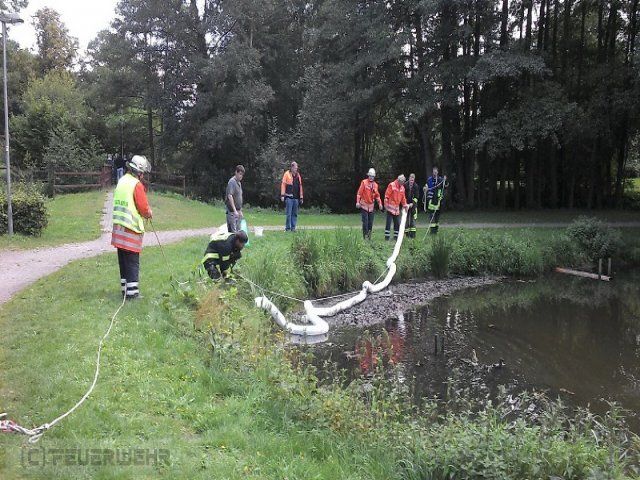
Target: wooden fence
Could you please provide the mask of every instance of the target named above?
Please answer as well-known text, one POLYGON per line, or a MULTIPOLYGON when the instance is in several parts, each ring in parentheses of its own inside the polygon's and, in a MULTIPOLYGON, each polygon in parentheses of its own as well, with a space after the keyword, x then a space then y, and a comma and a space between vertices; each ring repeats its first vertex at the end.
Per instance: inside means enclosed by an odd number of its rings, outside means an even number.
MULTIPOLYGON (((47 193, 52 196, 61 193, 95 189, 107 189, 115 183, 115 178, 111 166, 105 164, 100 171, 67 171, 45 170, 23 170, 12 167, 12 177, 15 181, 34 182, 44 183, 47 193)), ((144 182, 149 190, 170 191, 186 195, 187 189, 186 176, 154 172, 145 176, 144 182)), ((5 169, 0 169, 4 179, 5 169)))
POLYGON ((186 177, 183 175, 177 175, 162 173, 153 173, 148 175, 148 182, 145 182, 150 190, 166 190, 186 195, 187 186, 186 183, 186 177))

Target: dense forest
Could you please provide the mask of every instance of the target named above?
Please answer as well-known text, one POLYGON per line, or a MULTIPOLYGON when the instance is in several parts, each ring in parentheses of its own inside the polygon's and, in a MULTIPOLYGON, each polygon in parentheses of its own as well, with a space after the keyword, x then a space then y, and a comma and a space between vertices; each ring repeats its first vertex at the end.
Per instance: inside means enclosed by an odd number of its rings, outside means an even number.
POLYGON ((309 203, 326 204, 337 209, 351 208, 357 183, 371 165, 379 170, 382 185, 399 173, 415 172, 422 183, 436 164, 449 178, 448 203, 460 208, 622 207, 627 178, 636 174, 640 144, 639 0, 120 0, 111 29, 97 33, 84 58, 77 56, 77 45, 54 10, 40 10, 33 21, 38 32, 38 50, 34 55, 12 43, 10 52, 12 127, 17 162, 24 167, 99 161, 100 153, 130 152, 146 154, 156 170, 187 174, 197 194, 208 199, 219 196, 236 163, 246 166, 245 190, 250 203, 276 203, 278 182, 288 161, 299 161, 309 203))

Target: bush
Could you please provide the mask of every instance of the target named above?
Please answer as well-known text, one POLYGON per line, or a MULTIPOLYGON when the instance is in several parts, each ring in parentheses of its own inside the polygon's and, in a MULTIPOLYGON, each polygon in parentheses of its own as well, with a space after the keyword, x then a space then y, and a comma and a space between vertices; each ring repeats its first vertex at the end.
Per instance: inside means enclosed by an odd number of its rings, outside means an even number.
MULTIPOLYGON (((39 236, 46 227, 48 223, 48 215, 45 202, 45 197, 35 185, 31 184, 16 183, 12 185, 12 203, 14 232, 32 236, 39 236)), ((6 234, 8 229, 7 201, 6 190, 3 186, 0 190, 0 234, 6 234)))
POLYGON ((451 254, 451 245, 443 235, 439 235, 432 243, 432 247, 429 253, 429 265, 430 263, 432 273, 438 278, 442 278, 447 276, 449 272, 449 262, 451 254))
POLYGON ((591 217, 582 216, 575 220, 566 230, 567 236, 577 244, 579 248, 587 257, 590 261, 594 262, 601 258, 608 258, 616 255, 622 247, 622 239, 620 231, 608 227, 601 221, 591 217))

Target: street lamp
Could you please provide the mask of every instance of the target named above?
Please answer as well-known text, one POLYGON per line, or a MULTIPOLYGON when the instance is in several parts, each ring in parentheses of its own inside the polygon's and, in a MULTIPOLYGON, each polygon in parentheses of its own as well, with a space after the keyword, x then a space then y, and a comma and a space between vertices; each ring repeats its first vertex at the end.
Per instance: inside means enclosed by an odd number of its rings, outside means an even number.
POLYGON ((5 128, 5 155, 6 171, 7 193, 7 206, 8 236, 13 235, 13 217, 11 191, 10 157, 9 136, 8 94, 7 85, 7 58, 6 54, 7 24, 18 24, 24 22, 17 13, 0 12, 0 21, 2 24, 3 46, 3 67, 4 89, 4 106, 5 128))

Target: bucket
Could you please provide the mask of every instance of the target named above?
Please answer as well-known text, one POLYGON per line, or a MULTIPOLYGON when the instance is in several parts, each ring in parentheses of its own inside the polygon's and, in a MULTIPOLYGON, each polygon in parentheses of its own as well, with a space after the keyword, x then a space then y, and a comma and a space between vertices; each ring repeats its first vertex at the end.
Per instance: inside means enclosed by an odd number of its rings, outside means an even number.
MULTIPOLYGON (((249 236, 249 232, 246 220, 243 218, 241 221, 240 228, 243 232, 244 231, 247 236, 247 239, 249 236)), ((246 241, 248 242, 244 245, 246 246, 248 246, 250 245, 250 241, 246 241)))
POLYGON ((254 227, 254 232, 256 237, 262 237, 264 232, 264 231, 263 227, 254 227))

